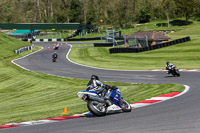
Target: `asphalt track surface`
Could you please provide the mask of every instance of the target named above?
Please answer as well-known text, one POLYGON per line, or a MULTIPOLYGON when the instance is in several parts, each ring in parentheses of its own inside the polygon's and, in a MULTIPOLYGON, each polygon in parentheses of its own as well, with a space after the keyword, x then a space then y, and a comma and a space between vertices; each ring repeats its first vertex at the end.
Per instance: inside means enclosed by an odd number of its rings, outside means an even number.
MULTIPOLYGON (((89 79, 92 74, 97 74, 102 81, 114 81, 118 82, 139 83, 175 83, 182 84, 190 86, 190 90, 182 96, 156 104, 140 108, 134 109, 129 113, 121 113, 110 115, 103 117, 86 117, 58 122, 38 125, 20 127, 16 128, 4 129, 0 131, 2 133, 123 133, 121 132, 128 133, 200 133, 200 79, 200 72, 181 72, 181 77, 173 77, 166 74, 166 72, 144 71, 128 71, 106 70, 87 67, 78 65, 71 62, 66 59, 66 55, 71 46, 62 45, 57 52, 59 57, 56 63, 51 62, 51 56, 54 51, 53 49, 47 50, 42 50, 24 58, 14 61, 16 63, 30 70, 55 75, 74 78, 85 79, 89 79)), ((48 46, 53 47, 52 43, 39 43, 35 44, 47 48, 48 46)))

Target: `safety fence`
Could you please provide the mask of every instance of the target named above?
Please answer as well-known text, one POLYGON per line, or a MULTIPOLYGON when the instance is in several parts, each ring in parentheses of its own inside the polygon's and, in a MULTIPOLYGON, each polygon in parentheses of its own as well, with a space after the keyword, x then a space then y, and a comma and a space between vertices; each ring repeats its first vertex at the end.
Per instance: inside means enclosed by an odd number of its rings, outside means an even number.
POLYGON ((181 43, 186 42, 191 40, 189 36, 187 37, 183 37, 185 38, 178 39, 168 42, 157 44, 149 47, 137 48, 130 47, 124 48, 126 47, 117 48, 113 48, 109 49, 109 52, 112 53, 137 53, 147 51, 161 48, 174 45, 181 43))
POLYGON ((34 48, 34 46, 25 46, 27 47, 23 47, 17 50, 15 50, 13 51, 17 54, 19 54, 25 51, 33 50, 34 48))

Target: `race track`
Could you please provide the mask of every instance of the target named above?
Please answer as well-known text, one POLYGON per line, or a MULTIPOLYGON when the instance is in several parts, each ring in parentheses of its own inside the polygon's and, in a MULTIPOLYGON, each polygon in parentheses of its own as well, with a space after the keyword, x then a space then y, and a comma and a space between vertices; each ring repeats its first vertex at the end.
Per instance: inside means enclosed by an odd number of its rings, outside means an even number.
POLYGON ((182 84, 190 86, 190 90, 185 94, 179 97, 160 103, 132 110, 132 113, 123 113, 108 115, 105 117, 86 117, 58 122, 46 124, 27 126, 16 128, 5 129, 0 131, 2 133, 123 133, 178 133, 199 133, 200 131, 200 85, 199 76, 200 78, 200 72, 181 72, 181 77, 176 77, 168 76, 166 72, 146 71, 125 71, 109 70, 99 69, 88 67, 83 66, 73 63, 66 59, 66 55, 70 48, 69 44, 68 46, 64 45, 57 50, 58 55, 58 59, 56 63, 52 63, 51 56, 55 50, 52 49, 53 43, 38 43, 34 45, 39 45, 44 47, 46 49, 49 45, 51 49, 37 52, 24 58, 14 61, 17 64, 29 70, 34 71, 55 75, 74 78, 85 79, 89 79, 92 74, 98 75, 102 81, 114 81, 118 82, 139 83, 175 83, 182 84))

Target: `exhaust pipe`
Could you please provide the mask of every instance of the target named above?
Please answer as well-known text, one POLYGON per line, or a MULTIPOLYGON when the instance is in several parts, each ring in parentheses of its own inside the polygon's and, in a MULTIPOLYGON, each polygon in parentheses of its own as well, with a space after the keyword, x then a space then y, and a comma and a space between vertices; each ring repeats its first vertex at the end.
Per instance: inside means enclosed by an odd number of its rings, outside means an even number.
POLYGON ((97 101, 101 103, 104 103, 106 101, 102 98, 100 98, 96 96, 88 95, 88 98, 92 100, 97 101))

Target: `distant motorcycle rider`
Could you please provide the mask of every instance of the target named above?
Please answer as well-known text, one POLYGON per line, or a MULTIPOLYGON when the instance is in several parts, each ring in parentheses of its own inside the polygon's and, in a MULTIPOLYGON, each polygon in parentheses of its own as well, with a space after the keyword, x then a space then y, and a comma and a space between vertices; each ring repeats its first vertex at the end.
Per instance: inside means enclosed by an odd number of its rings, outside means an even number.
POLYGON ((166 69, 167 71, 168 69, 167 74, 170 74, 172 71, 172 69, 174 65, 172 64, 168 61, 166 63, 166 69))
POLYGON ((57 58, 58 56, 56 52, 54 52, 53 56, 52 54, 52 58, 58 59, 57 58))

